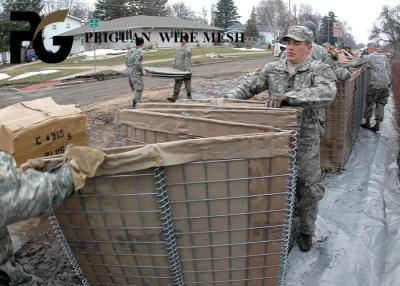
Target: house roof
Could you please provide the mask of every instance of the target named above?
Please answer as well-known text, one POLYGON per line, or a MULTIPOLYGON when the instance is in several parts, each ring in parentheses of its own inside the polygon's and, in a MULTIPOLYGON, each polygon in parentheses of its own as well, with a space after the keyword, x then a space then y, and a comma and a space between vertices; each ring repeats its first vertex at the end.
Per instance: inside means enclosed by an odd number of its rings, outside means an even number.
MULTIPOLYGON (((179 19, 174 17, 154 16, 149 16, 142 15, 138 16, 134 16, 119 18, 108 21, 100 21, 100 25, 96 28, 96 32, 107 31, 114 31, 131 29, 136 28, 171 28, 194 29, 202 29, 209 30, 222 31, 223 29, 213 26, 198 22, 179 19)), ((70 36, 84 34, 88 32, 93 32, 92 28, 85 25, 84 26, 77 28, 62 34, 62 36, 70 36)))
POLYGON ((76 20, 82 23, 83 23, 85 22, 81 19, 74 16, 68 14, 66 17, 76 20))

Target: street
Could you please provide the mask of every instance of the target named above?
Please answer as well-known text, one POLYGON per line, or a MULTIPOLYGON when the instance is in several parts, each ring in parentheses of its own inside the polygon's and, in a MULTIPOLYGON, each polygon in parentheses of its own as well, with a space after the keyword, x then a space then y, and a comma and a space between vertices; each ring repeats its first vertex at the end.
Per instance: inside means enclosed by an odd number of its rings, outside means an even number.
MULTIPOLYGON (((129 95, 131 93, 127 78, 123 78, 75 85, 48 88, 29 91, 0 91, 0 109, 18 102, 47 97, 52 97, 58 104, 77 104, 81 106, 129 95)), ((240 74, 253 71, 258 67, 274 60, 273 56, 263 59, 258 59, 244 60, 220 63, 206 64, 192 67, 193 81, 193 89, 196 90, 196 82, 209 79, 215 79, 221 76, 240 74)), ((145 77, 145 90, 167 88, 174 81, 167 79, 153 78, 145 77)))

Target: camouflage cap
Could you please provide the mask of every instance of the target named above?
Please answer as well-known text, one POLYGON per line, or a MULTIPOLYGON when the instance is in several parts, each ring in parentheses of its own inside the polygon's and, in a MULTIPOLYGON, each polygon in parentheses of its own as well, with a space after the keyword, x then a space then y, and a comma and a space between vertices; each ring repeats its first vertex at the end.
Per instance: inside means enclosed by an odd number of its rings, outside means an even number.
POLYGON ((313 33, 309 28, 302 26, 293 26, 289 28, 288 33, 284 36, 282 38, 283 41, 287 41, 289 37, 290 38, 293 39, 297 41, 305 42, 309 42, 312 43, 313 41, 313 33))

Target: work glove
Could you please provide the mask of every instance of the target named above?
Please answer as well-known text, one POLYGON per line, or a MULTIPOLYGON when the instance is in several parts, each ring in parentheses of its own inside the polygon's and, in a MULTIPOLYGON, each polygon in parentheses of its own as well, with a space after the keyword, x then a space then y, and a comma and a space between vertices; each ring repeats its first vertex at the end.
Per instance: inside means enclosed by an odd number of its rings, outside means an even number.
POLYGON ((104 160, 106 155, 103 151, 96 149, 84 146, 77 146, 69 148, 64 155, 64 161, 69 164, 71 169, 75 190, 75 191, 79 190, 83 188, 87 177, 93 177, 97 170, 104 160))

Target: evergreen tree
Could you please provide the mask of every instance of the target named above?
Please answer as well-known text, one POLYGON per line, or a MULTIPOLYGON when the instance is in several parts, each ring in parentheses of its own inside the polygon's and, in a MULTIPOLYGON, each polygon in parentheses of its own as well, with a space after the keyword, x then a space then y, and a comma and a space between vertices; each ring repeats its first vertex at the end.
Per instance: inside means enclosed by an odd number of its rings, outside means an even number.
POLYGON ((324 16, 321 23, 320 34, 318 37, 318 43, 321 43, 328 42, 332 45, 334 45, 337 39, 333 37, 333 25, 336 20, 337 17, 334 12, 330 11, 329 11, 327 16, 324 16))
POLYGON ((215 25, 218 27, 225 29, 230 26, 238 22, 239 14, 238 16, 237 8, 235 5, 233 0, 219 0, 217 4, 215 15, 215 25))
POLYGON ((155 16, 164 16, 168 15, 168 8, 166 4, 167 4, 168 0, 133 0, 133 2, 137 3, 138 10, 138 14, 140 15, 155 16))
POLYGON ((5 0, 0 3, 2 4, 0 16, 0 52, 9 51, 10 35, 10 31, 27 30, 29 29, 29 23, 20 21, 18 22, 10 22, 10 11, 32 11, 38 14, 42 11, 43 6, 40 0, 22 1, 9 0, 5 0))
POLYGON ((245 32, 245 37, 252 38, 258 38, 259 36, 256 25, 257 24, 256 19, 255 8, 253 7, 250 17, 247 22, 247 24, 245 32))
POLYGON ((132 1, 126 0, 98 0, 95 4, 95 9, 92 17, 98 18, 102 20, 109 20, 136 15, 136 6, 132 5, 132 1))

